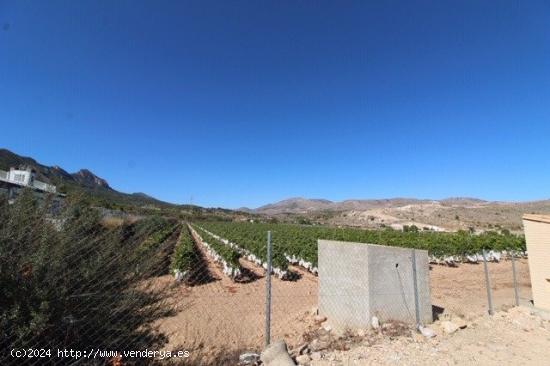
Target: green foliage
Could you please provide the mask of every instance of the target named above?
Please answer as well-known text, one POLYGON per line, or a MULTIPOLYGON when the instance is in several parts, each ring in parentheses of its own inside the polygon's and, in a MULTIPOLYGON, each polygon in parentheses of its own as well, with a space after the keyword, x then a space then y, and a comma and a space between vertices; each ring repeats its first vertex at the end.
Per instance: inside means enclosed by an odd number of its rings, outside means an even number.
MULTIPOLYGON (((249 251, 265 263, 267 260, 267 231, 272 228, 289 227, 300 227, 291 225, 275 224, 238 222, 205 222, 200 225, 209 231, 238 245, 243 249, 249 251)), ((288 269, 288 261, 285 256, 285 247, 279 244, 277 237, 273 236, 272 246, 273 250, 272 259, 272 265, 284 271, 288 269)))
POLYGON ((195 250, 194 243, 190 232, 188 227, 184 226, 181 231, 178 243, 176 246, 172 259, 171 267, 172 271, 178 270, 185 273, 193 269, 193 267, 197 262, 198 258, 197 254, 195 250))
POLYGON ((179 225, 172 220, 168 220, 159 216, 152 216, 154 217, 147 218, 138 222, 140 234, 149 233, 147 237, 139 246, 137 250, 138 255, 143 255, 155 249, 159 245, 163 243, 170 235, 172 235, 179 225))
POLYGON ((419 228, 415 225, 404 225, 403 227, 403 231, 406 232, 418 232, 419 230, 419 228))
MULTIPOLYGON (((144 281, 147 276, 134 270, 137 264, 146 266, 150 257, 136 258, 133 254, 139 242, 144 241, 136 225, 123 225, 115 229, 109 229, 102 226, 98 211, 76 201, 70 203, 59 216, 52 216, 47 202, 36 202, 31 192, 25 192, 11 205, 0 196, 0 287, 2 291, 0 298, 0 349, 37 347, 44 348, 69 348, 81 350, 92 348, 113 349, 138 349, 163 346, 165 338, 154 330, 153 324, 158 318, 169 314, 162 300, 162 288, 149 286, 144 281)), ((9 353, 1 353, 0 364, 7 364, 9 353)))
POLYGON ((322 226, 303 226, 287 224, 248 223, 242 222, 201 223, 206 229, 251 251, 257 256, 265 260, 266 252, 266 234, 269 229, 272 233, 273 247, 274 251, 273 262, 283 266, 286 261, 285 254, 306 260, 317 267, 317 239, 324 239, 368 243, 428 250, 430 254, 438 257, 450 255, 464 255, 478 253, 483 249, 504 250, 525 250, 525 238, 507 233, 501 234, 493 231, 475 235, 462 231, 455 233, 420 231, 414 225, 403 232, 388 228, 381 230, 367 230, 351 228, 337 228, 322 226))
POLYGON ((207 242, 215 252, 225 260, 228 264, 234 268, 240 268, 239 260, 240 256, 239 252, 234 248, 233 248, 212 236, 202 229, 198 228, 203 239, 203 240, 207 242))

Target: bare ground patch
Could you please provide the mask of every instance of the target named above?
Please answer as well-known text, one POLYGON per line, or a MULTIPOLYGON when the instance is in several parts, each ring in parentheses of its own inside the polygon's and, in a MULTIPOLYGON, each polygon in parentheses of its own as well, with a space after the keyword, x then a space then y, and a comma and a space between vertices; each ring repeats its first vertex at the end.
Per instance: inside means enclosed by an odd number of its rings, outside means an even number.
MULTIPOLYGON (((206 362, 220 355, 236 350, 261 350, 263 343, 265 297, 265 277, 258 268, 249 263, 242 263, 258 276, 257 280, 246 283, 235 283, 222 274, 216 267, 209 263, 209 268, 215 275, 217 280, 194 286, 182 284, 172 289, 169 295, 176 315, 158 321, 159 330, 165 333, 170 340, 165 349, 189 349, 192 355, 206 362)), ((273 276, 272 281, 272 339, 284 338, 291 349, 303 343, 303 335, 313 324, 311 312, 317 305, 317 277, 298 267, 291 268, 301 276, 297 281, 282 281, 273 276)), ((441 266, 433 266, 430 273, 432 304, 453 313, 467 317, 478 317, 486 312, 486 290, 482 265, 463 264, 456 268, 441 266)), ((511 265, 509 261, 489 264, 496 309, 514 305, 511 265)), ((518 277, 521 287, 521 300, 525 302, 531 297, 527 260, 521 260, 517 263, 518 277)), ((172 281, 171 276, 165 276, 159 281, 172 281)))

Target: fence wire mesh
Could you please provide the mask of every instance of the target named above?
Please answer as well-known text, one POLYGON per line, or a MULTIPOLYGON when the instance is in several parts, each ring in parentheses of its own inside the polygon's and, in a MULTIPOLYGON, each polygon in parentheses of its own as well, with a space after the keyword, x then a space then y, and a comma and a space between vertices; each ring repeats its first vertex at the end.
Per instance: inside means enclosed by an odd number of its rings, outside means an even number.
MULTIPOLYGON (((0 365, 186 364, 207 365, 238 364, 239 355, 247 351, 259 352, 265 343, 267 232, 245 232, 236 243, 230 231, 214 232, 215 226, 200 222, 192 224, 177 219, 155 216, 130 219, 106 219, 100 211, 78 200, 68 201, 53 214, 48 205, 24 193, 11 204, 0 195, 0 277, 2 292, 0 299, 0 365)), ((273 232, 273 273, 271 279, 271 339, 284 339, 291 349, 296 349, 321 329, 333 340, 354 322, 364 320, 354 328, 372 329, 374 316, 379 323, 400 323, 408 332, 417 322, 426 325, 432 317, 452 314, 466 319, 486 314, 488 310, 484 269, 482 263, 453 266, 430 264, 426 252, 400 248, 385 253, 378 245, 366 252, 359 247, 354 250, 336 250, 317 264, 292 260, 286 269, 280 255, 285 249, 278 232, 273 232)), ((516 305, 511 260, 507 257, 487 264, 495 310, 516 305)), ((531 299, 528 265, 526 258, 517 258, 515 264, 520 304, 527 304, 531 299)))

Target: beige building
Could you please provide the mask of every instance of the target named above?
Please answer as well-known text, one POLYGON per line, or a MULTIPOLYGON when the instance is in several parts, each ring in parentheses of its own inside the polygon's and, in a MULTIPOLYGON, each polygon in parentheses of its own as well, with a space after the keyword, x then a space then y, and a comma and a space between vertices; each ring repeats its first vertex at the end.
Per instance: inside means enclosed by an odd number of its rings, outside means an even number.
POLYGON ((550 215, 541 215, 527 214, 523 216, 523 221, 526 239, 533 298, 535 307, 550 311, 550 215))

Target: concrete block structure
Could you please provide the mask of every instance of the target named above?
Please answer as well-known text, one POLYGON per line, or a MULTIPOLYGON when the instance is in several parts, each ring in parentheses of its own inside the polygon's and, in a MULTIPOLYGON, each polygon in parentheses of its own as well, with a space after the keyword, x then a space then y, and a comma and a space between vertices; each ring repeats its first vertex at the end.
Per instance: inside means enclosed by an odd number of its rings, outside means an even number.
POLYGON ((550 216, 546 215, 539 215, 527 214, 523 216, 523 222, 527 247, 530 274, 534 306, 543 310, 550 311, 550 216))
MULTIPOLYGON (((412 249, 360 243, 323 240, 318 240, 319 300, 319 313, 327 317, 331 325, 353 329, 370 327, 373 315, 383 322, 393 320, 414 324, 416 320, 412 249)), ((421 324, 433 322, 430 295, 428 251, 415 249, 419 312, 421 324)))

